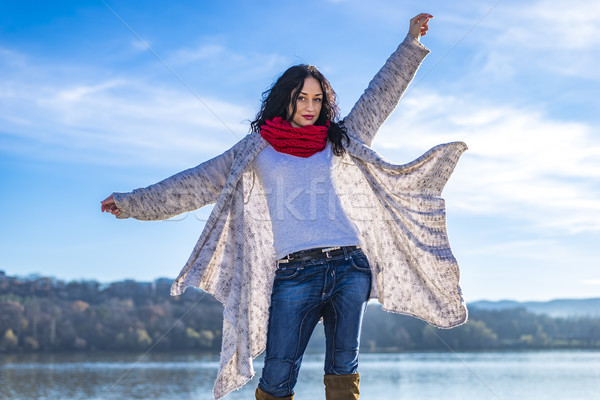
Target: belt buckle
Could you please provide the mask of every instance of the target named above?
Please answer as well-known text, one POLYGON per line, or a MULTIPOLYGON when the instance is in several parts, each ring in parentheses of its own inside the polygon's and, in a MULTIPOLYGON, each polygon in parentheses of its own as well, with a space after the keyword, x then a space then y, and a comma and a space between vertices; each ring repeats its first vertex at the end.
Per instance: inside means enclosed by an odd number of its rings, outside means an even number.
POLYGON ((330 251, 332 251, 337 250, 342 248, 338 246, 339 247, 334 247, 324 248, 320 250, 325 253, 326 257, 327 258, 331 258, 330 251))
POLYGON ((280 264, 285 264, 290 262, 289 254, 285 256, 283 256, 285 257, 278 260, 277 261, 277 266, 278 268, 280 264))

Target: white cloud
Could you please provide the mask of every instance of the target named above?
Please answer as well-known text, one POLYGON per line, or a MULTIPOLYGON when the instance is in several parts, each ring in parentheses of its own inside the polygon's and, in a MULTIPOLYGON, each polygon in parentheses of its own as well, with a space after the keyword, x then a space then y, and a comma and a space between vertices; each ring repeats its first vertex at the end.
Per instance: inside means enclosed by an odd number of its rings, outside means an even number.
POLYGON ((137 39, 131 40, 131 49, 136 53, 142 53, 148 50, 149 45, 151 48, 151 44, 146 40, 143 41, 143 42, 136 38, 137 39))
MULTIPOLYGON (((253 113, 248 107, 200 94, 202 102, 184 89, 171 89, 134 77, 121 77, 106 79, 92 79, 93 71, 77 71, 82 78, 53 75, 62 68, 56 66, 36 67, 24 57, 16 57, 19 62, 13 62, 14 68, 5 64, 3 77, 0 81, 0 147, 7 151, 26 152, 30 157, 32 148, 38 148, 38 157, 83 162, 122 163, 173 163, 191 165, 223 151, 247 133, 248 126, 242 123, 253 113)), ((15 53, 3 51, 2 59, 15 53)))
POLYGON ((564 50, 585 50, 600 45, 600 3, 591 1, 579 1, 578 4, 556 0, 544 0, 531 3, 516 2, 512 7, 500 7, 498 11, 505 22, 512 21, 511 25, 503 24, 500 28, 506 28, 504 38, 508 41, 533 48, 557 51, 564 50))
POLYGON ((405 98, 402 106, 386 123, 374 144, 405 159, 416 157, 421 152, 437 144, 457 140, 465 141, 470 148, 461 160, 448 188, 451 194, 447 195, 454 208, 460 208, 466 212, 496 215, 508 215, 528 221, 533 228, 571 233, 586 231, 600 231, 600 139, 592 135, 596 128, 583 122, 569 122, 554 120, 538 110, 489 105, 480 99, 460 98, 421 91, 418 97, 405 98))
POLYGON ((227 56, 229 58, 239 61, 243 58, 241 55, 229 54, 224 46, 213 44, 207 44, 191 48, 185 48, 179 49, 173 52, 170 57, 170 61, 177 64, 185 64, 198 61, 214 59, 214 58, 227 56))
POLYGON ((168 54, 166 58, 168 64, 172 66, 181 67, 185 66, 190 68, 197 64, 202 71, 217 70, 220 77, 227 76, 229 80, 247 83, 266 73, 271 75, 275 72, 281 72, 282 66, 287 66, 291 63, 287 57, 283 57, 275 53, 265 53, 249 51, 242 52, 233 50, 219 43, 215 43, 215 39, 204 39, 202 44, 187 46, 177 49, 168 54))
POLYGON ((528 239, 526 240, 509 240, 502 242, 496 242, 484 244, 479 244, 470 248, 463 250, 463 254, 471 256, 479 256, 483 255, 499 257, 505 257, 508 255, 515 258, 524 259, 538 259, 541 257, 542 260, 555 259, 555 254, 550 254, 547 252, 540 252, 539 249, 552 249, 556 250, 558 244, 556 240, 548 239, 528 239))
POLYGON ((482 21, 475 34, 468 36, 470 41, 478 44, 480 57, 486 60, 483 70, 494 74, 504 73, 510 79, 516 69, 542 70, 569 76, 585 77, 589 79, 600 80, 600 76, 597 72, 597 66, 600 61, 600 2, 580 1, 576 3, 553 0, 544 0, 530 3, 503 1, 482 21))

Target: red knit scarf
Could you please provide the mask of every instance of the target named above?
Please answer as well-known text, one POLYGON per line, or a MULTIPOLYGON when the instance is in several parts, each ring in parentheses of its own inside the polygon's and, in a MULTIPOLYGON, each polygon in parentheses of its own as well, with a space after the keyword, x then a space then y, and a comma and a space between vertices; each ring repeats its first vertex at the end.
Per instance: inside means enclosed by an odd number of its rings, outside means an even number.
POLYGON ((280 117, 276 117, 266 121, 261 127, 260 133, 262 137, 270 143, 274 149, 280 152, 290 154, 295 156, 307 158, 324 149, 326 145, 330 124, 328 120, 326 126, 309 125, 297 128, 292 126, 290 122, 284 120, 280 117))

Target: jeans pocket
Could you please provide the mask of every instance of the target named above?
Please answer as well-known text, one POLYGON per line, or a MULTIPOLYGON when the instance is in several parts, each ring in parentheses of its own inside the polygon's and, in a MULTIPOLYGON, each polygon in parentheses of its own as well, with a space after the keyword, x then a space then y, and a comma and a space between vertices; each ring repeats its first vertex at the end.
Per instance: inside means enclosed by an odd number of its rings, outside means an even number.
POLYGON ((352 255, 349 257, 353 268, 359 271, 366 272, 370 272, 370 268, 368 260, 365 254, 361 252, 360 253, 352 255))
POLYGON ((300 271, 304 269, 304 267, 300 266, 296 267, 285 267, 276 269, 275 275, 275 279, 280 280, 285 280, 294 278, 300 274, 300 271))

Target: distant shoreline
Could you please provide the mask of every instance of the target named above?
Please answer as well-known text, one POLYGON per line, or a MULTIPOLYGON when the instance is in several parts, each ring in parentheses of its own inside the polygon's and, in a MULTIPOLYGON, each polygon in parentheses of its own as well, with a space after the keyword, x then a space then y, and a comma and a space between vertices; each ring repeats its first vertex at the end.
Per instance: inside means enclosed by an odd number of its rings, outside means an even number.
MULTIPOLYGON (((138 282, 131 280, 101 284, 95 281, 74 281, 68 282, 42 277, 31 279, 11 277, 0 271, 0 353, 123 352, 133 353, 150 350, 154 352, 185 351, 203 352, 212 354, 220 352, 223 307, 218 301, 200 290, 189 289, 181 296, 170 296, 171 279, 162 278, 151 282, 138 282)), ((361 341, 361 351, 367 353, 427 352, 452 351, 500 351, 564 349, 600 349, 600 316, 586 315, 588 310, 600 310, 600 299, 562 300, 544 303, 478 302, 469 304, 469 321, 461 326, 447 330, 435 328, 416 318, 384 312, 378 303, 369 303, 365 317, 361 341), (539 312, 532 312, 528 307, 538 306, 539 312), (578 310, 578 315, 569 310, 578 310)), ((324 348, 322 325, 314 332, 309 351, 322 352, 324 348)))

